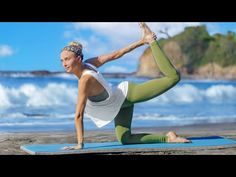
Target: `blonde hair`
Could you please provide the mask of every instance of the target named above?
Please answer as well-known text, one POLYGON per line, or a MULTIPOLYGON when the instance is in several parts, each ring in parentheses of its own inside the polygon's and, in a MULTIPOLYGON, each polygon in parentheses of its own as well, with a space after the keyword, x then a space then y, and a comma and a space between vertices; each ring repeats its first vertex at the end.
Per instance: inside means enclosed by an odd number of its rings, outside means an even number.
POLYGON ((74 41, 70 41, 72 42, 69 42, 68 46, 74 46, 80 48, 82 52, 83 47, 81 43, 74 41))
POLYGON ((80 56, 83 61, 83 55, 82 51, 83 47, 81 43, 74 41, 71 42, 61 50, 64 51, 64 50, 74 52, 76 56, 80 56))

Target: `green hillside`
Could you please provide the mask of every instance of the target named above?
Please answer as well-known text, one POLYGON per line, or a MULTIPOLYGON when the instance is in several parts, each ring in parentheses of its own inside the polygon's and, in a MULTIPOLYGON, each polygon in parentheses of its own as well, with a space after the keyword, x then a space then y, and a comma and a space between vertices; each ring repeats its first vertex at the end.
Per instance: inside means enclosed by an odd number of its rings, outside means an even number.
MULTIPOLYGON (((163 47, 167 44, 173 41, 178 44, 180 48, 182 53, 185 57, 184 62, 182 61, 181 67, 186 67, 189 73, 194 73, 194 71, 200 67, 210 63, 214 63, 220 65, 221 67, 225 67, 229 66, 236 65, 236 36, 234 32, 229 32, 225 35, 221 34, 217 34, 212 36, 208 33, 206 26, 202 26, 192 27, 186 27, 184 31, 177 35, 167 39, 160 39, 159 41, 161 46, 163 47)), ((176 60, 173 57, 172 60, 176 60)))

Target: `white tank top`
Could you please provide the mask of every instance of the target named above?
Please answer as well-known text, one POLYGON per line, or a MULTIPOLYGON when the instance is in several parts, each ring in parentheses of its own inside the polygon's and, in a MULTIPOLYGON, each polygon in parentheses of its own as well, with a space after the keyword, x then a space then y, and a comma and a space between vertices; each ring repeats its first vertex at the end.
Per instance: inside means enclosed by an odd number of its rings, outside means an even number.
POLYGON ((85 111, 85 115, 91 119, 95 124, 99 128, 104 126, 111 122, 116 116, 120 110, 121 107, 127 95, 128 89, 128 81, 124 81, 115 86, 110 85, 104 78, 102 75, 95 66, 89 63, 83 63, 93 68, 96 71, 90 70, 85 70, 82 74, 82 75, 89 74, 93 76, 106 90, 108 93, 109 97, 102 101, 98 102, 93 102, 88 99, 86 104, 85 111))

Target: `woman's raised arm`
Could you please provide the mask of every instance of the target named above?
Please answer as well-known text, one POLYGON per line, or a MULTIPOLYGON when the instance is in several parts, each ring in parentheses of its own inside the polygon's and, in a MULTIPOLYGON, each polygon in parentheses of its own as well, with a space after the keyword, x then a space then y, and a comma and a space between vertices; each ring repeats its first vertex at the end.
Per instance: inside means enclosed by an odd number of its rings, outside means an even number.
POLYGON ((108 62, 119 58, 138 47, 143 45, 146 43, 142 40, 144 39, 141 39, 127 46, 115 51, 108 54, 105 54, 98 57, 92 58, 85 61, 89 63, 90 63, 98 68, 99 67, 108 62))

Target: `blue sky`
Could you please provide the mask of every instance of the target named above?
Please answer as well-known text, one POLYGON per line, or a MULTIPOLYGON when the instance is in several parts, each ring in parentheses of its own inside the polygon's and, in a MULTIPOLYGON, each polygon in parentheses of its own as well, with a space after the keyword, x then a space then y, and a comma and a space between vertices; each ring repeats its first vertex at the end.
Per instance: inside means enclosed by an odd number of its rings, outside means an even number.
MULTIPOLYGON (((111 52, 126 46, 140 38, 141 34, 138 24, 133 22, 131 23, 126 22, 124 23, 89 23, 91 22, 83 23, 73 23, 65 22, 61 23, 51 22, 44 23, 40 22, 36 22, 18 23, 14 22, 8 23, 4 22, 0 22, 0 71, 4 71, 8 70, 13 71, 27 71, 38 70, 63 71, 60 61, 60 51, 68 42, 76 40, 81 42, 84 47, 84 53, 85 59, 111 52)), ((174 35, 183 31, 186 26, 195 26, 205 24, 207 27, 210 34, 221 33, 226 34, 229 30, 236 32, 236 23, 206 23, 194 22, 184 23, 148 23, 152 29, 156 33, 159 38, 164 36, 159 31, 167 28, 170 35, 174 35)), ((138 59, 147 46, 147 45, 136 49, 119 59, 104 65, 99 69, 103 72, 132 72, 136 70, 138 66, 138 59)))

